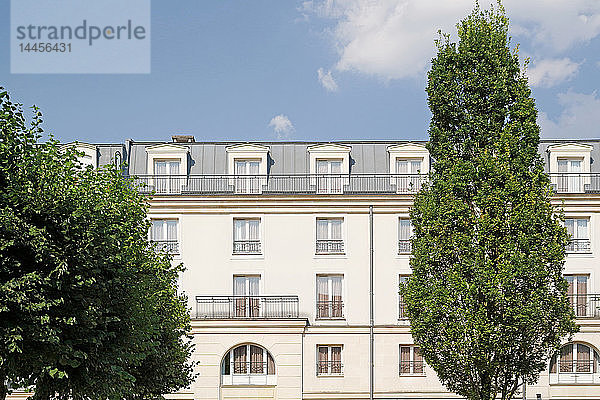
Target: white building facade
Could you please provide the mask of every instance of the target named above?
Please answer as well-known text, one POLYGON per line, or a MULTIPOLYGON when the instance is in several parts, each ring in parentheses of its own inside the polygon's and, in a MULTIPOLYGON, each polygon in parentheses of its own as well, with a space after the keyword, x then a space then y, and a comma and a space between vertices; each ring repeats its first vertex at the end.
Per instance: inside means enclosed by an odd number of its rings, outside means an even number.
MULTIPOLYGON (((169 397, 188 400, 273 399, 459 399, 445 389, 413 343, 397 285, 412 274, 409 264, 411 227, 408 213, 414 197, 430 168, 430 158, 423 142, 374 142, 364 141, 325 143, 290 142, 256 143, 201 143, 180 136, 172 143, 145 143, 128 141, 122 145, 96 145, 98 166, 120 159, 127 161, 128 173, 153 196, 150 201, 151 239, 187 268, 180 278, 180 288, 189 296, 198 378, 191 387, 169 397)), ((600 399, 600 294, 600 275, 597 271, 600 251, 600 167, 593 162, 600 159, 600 141, 543 142, 539 147, 555 189, 554 203, 564 208, 567 228, 573 237, 568 249, 565 273, 580 330, 540 376, 538 384, 527 388, 528 399, 600 399)))

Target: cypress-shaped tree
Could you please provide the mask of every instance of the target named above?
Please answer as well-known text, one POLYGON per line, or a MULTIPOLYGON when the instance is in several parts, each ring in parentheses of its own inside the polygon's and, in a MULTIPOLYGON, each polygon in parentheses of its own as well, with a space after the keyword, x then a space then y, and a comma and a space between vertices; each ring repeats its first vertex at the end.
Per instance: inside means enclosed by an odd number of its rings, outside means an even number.
POLYGON ((410 215, 414 226, 412 269, 414 275, 401 289, 405 299, 413 336, 425 359, 449 390, 472 400, 510 399, 518 392, 523 382, 534 383, 563 338, 577 330, 566 293, 567 285, 562 275, 568 236, 561 223, 562 213, 551 204, 552 189, 538 152, 539 128, 536 122, 537 112, 526 77, 520 66, 517 47, 511 50, 507 17, 499 1, 498 6, 485 11, 477 5, 472 13, 458 24, 458 44, 445 34, 436 42, 438 51, 428 75, 427 94, 431 113, 429 151, 433 160, 430 182, 416 196, 410 215))

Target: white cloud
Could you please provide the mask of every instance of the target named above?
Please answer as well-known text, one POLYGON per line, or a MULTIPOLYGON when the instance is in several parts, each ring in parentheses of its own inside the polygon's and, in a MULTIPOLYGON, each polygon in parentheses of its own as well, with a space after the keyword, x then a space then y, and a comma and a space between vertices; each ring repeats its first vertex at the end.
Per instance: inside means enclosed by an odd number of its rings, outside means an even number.
POLYGON ((278 139, 289 139, 291 135, 295 130, 294 126, 287 116, 281 114, 273 117, 269 123, 268 126, 273 128, 275 134, 278 139))
POLYGON ((542 87, 547 88, 552 87, 558 84, 571 79, 576 75, 582 63, 577 63, 568 58, 562 58, 560 59, 543 59, 534 63, 533 66, 528 69, 527 74, 529 77, 529 83, 535 87, 542 87))
MULTIPOLYGON (((354 71, 383 78, 387 80, 422 76, 435 52, 433 41, 437 36, 438 29, 450 33, 455 32, 455 24, 470 12, 474 4, 473 0, 317 0, 304 3, 301 12, 310 12, 333 22, 332 37, 340 56, 334 67, 342 71, 354 71)), ((537 49, 542 49, 553 54, 560 54, 576 44, 588 41, 600 34, 600 1, 588 0, 505 0, 504 4, 511 18, 511 34, 528 38, 537 49)))
POLYGON ((558 100, 563 109, 560 115, 555 119, 550 119, 546 113, 540 112, 538 119, 541 129, 541 136, 547 138, 596 138, 600 136, 600 99, 595 91, 590 94, 579 93, 571 91, 558 94, 558 100))
POLYGON ((332 75, 331 70, 326 73, 324 72, 323 68, 319 68, 317 72, 318 78, 318 79, 321 84, 326 90, 331 92, 336 91, 337 91, 338 87, 338 86, 332 75))

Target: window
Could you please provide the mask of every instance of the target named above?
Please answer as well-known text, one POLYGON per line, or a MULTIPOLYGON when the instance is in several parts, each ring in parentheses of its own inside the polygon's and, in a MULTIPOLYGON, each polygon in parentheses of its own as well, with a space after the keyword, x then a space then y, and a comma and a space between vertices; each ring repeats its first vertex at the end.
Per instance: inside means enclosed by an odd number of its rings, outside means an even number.
POLYGON ((326 160, 318 159, 316 167, 317 175, 317 193, 328 193, 337 194, 342 193, 343 189, 342 172, 342 160, 326 160))
POLYGON ((342 237, 342 227, 343 219, 339 218, 330 218, 332 219, 319 218, 316 223, 317 227, 316 250, 316 254, 344 254, 344 243, 342 237))
POLYGON ((573 253, 589 253, 591 249, 590 240, 588 234, 588 218, 565 218, 565 226, 569 235, 571 236, 570 242, 567 246, 566 251, 573 253))
POLYGON ((412 250, 410 238, 412 235, 412 230, 413 230, 411 222, 409 219, 399 218, 398 239, 398 254, 410 254, 412 250))
POLYGON ((342 298, 343 288, 343 275, 321 275, 317 277, 317 319, 339 319, 343 318, 343 302, 342 298))
POLYGON ((396 179, 397 191, 400 193, 413 193, 419 191, 424 177, 419 174, 421 174, 423 161, 420 159, 396 159, 396 172, 397 174, 396 179))
POLYGON ((588 297, 588 275, 566 275, 565 278, 568 283, 568 292, 569 301, 574 310, 576 317, 584 317, 593 316, 596 312, 595 303, 593 307, 589 303, 593 300, 588 297))
MULTIPOLYGON (((406 313, 406 307, 403 296, 399 292, 399 319, 404 320, 408 319, 408 317, 406 313)), ((408 279, 409 279, 410 275, 400 275, 399 278, 399 285, 401 285, 407 283, 408 279)))
POLYGON ((400 345, 400 354, 399 371, 399 375, 425 375, 424 362, 420 350, 419 346, 409 345, 400 345))
POLYGON ((180 193, 182 184, 184 181, 180 174, 180 160, 157 160, 154 162, 155 182, 155 192, 161 194, 169 194, 180 193))
POLYGON ((343 375, 342 354, 342 345, 317 345, 317 363, 316 370, 318 376, 329 375, 343 375))
POLYGON ((581 159, 558 158, 557 161, 559 176, 558 174, 557 191, 563 193, 574 193, 583 192, 582 169, 583 160, 581 159))
POLYGON ((235 317, 245 317, 252 318, 261 316, 260 307, 260 276, 256 275, 234 276, 234 297, 235 317))
POLYGON ((260 219, 234 219, 234 229, 233 254, 261 254, 260 229, 260 219))
POLYGON ((259 194, 261 188, 259 172, 260 160, 241 160, 235 159, 235 192, 242 194, 259 194))
POLYGON ((271 354, 265 349, 259 346, 250 344, 238 346, 227 352, 222 362, 221 367, 222 383, 225 385, 275 385, 275 363, 271 354))
POLYGON ((179 252, 179 247, 177 235, 178 227, 178 221, 174 219, 153 219, 151 223, 151 241, 157 250, 167 252, 165 253, 178 254, 179 252))
POLYGON ((595 383, 600 383, 600 376, 598 373, 599 356, 596 350, 587 344, 579 343, 569 343, 562 347, 559 352, 551 358, 550 367, 550 384, 575 384, 579 383, 584 384, 595 383))

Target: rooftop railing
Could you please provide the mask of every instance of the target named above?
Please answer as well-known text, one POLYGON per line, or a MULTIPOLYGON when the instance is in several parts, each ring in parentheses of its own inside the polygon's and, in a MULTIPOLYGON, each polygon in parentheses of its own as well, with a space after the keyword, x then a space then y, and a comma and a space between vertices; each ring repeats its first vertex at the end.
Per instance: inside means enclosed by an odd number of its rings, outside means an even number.
POLYGON ((298 296, 196 296, 196 319, 287 319, 299 317, 299 301, 298 296))
POLYGON ((297 174, 293 175, 191 175, 184 176, 174 175, 139 175, 134 178, 134 184, 143 193, 168 194, 236 195, 277 194, 415 194, 427 179, 427 175, 411 174, 365 174, 325 175, 297 174))
MULTIPOLYGON (((273 175, 139 175, 134 177, 135 184, 142 193, 169 194, 236 195, 279 194, 414 194, 418 192, 427 178, 427 174, 327 174, 323 175, 313 174, 273 175)), ((600 173, 550 173, 551 184, 555 192, 560 194, 577 193, 600 193, 600 173)))

